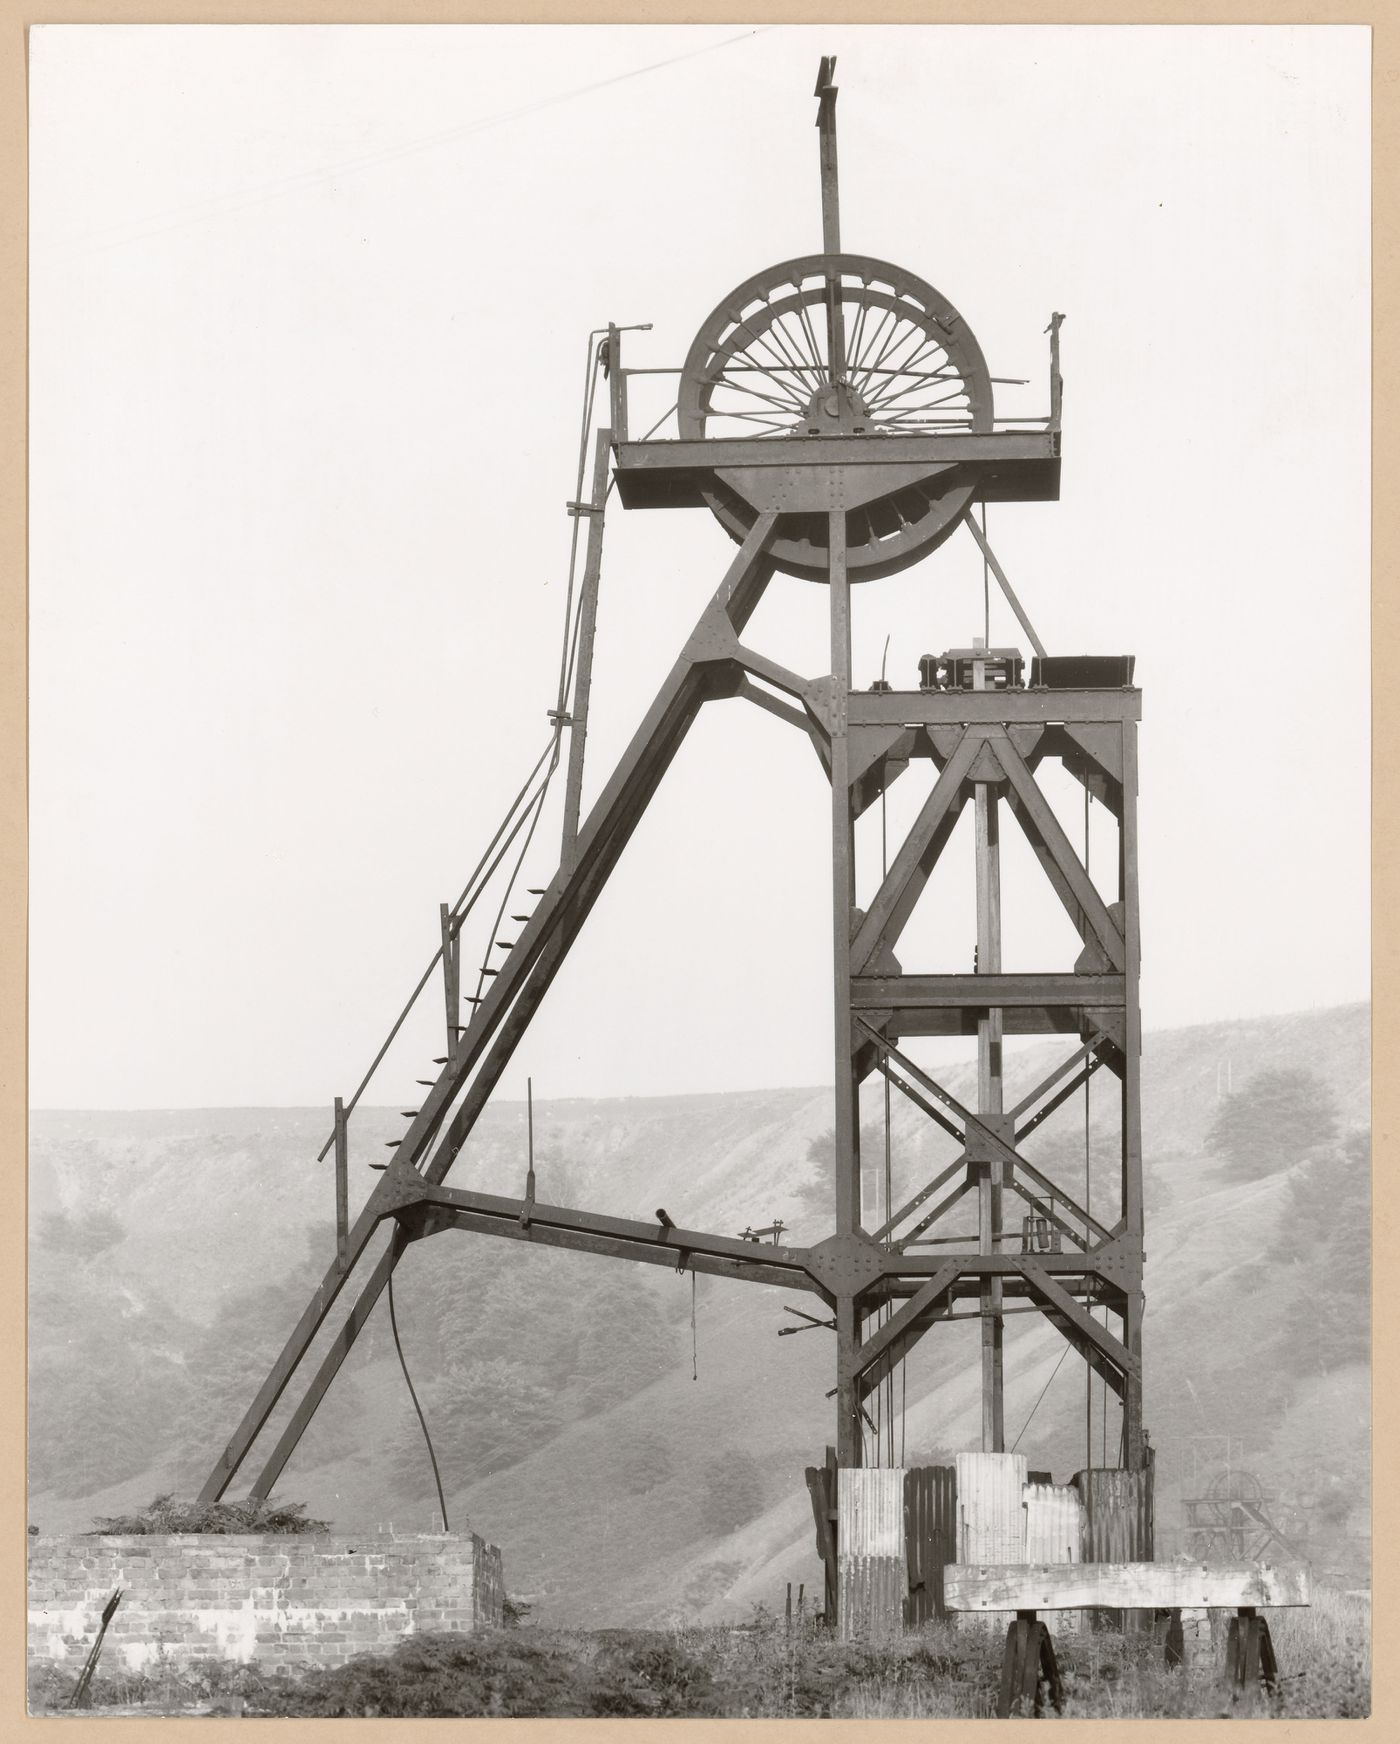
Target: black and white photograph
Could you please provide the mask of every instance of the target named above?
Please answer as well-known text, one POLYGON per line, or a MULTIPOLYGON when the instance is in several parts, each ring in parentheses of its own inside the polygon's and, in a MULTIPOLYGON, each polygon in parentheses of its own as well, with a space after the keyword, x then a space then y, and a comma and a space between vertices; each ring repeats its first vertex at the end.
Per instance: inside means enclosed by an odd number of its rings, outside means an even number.
POLYGON ((1360 24, 40 24, 28 32, 28 669, 27 1700, 30 1715, 378 1720, 1363 1719, 1371 1714, 1371 29, 1360 24))

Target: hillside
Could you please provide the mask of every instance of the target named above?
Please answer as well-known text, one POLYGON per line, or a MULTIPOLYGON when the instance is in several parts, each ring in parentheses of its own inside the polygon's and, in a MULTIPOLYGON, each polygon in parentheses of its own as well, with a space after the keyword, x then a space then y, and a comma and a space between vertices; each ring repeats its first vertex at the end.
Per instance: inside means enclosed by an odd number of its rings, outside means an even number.
MULTIPOLYGON (((411 1249, 397 1276, 396 1305, 408 1358, 433 1429, 454 1528, 468 1523, 503 1546, 511 1589, 532 1597, 541 1620, 593 1625, 735 1615, 780 1598, 785 1580, 819 1581, 802 1473, 831 1435, 832 1343, 822 1330, 781 1339, 783 1292, 699 1278, 692 1353, 690 1278, 598 1259, 452 1235, 411 1249)), ((1368 1126, 1369 1008, 1360 1006, 1149 1034, 1143 1060, 1147 1217, 1146 1415, 1158 1453, 1160 1531, 1167 1550, 1209 1435, 1237 1437, 1241 1461, 1268 1485, 1278 1521, 1345 1585, 1369 1578, 1367 1276, 1328 1246, 1366 1218, 1367 1152, 1356 1138, 1368 1126), (1315 1074, 1339 1112, 1338 1138, 1303 1158, 1265 1155, 1246 1179, 1205 1148, 1227 1065, 1236 1092, 1271 1072, 1315 1074)), ((313 1161, 325 1134, 321 1111, 282 1109, 127 1113, 33 1113, 31 1118, 31 1518, 48 1531, 73 1530, 167 1488, 196 1488, 300 1310, 332 1242, 330 1166, 313 1161)), ((536 1105, 539 1196, 627 1215, 663 1204, 678 1223, 733 1231, 781 1217, 798 1241, 818 1239, 829 1228, 819 1144, 832 1119, 829 1091, 801 1090, 536 1105)), ((341 1524, 436 1525, 432 1482, 380 1307, 278 1490, 341 1524)), ((1021 1449, 1063 1478, 1085 1462, 1085 1380, 1054 1330, 1030 1317, 1007 1322, 1007 1423, 1012 1436, 1036 1408, 1021 1449)), ((903 1455, 909 1464, 977 1441, 979 1405, 971 1326, 931 1333, 907 1364, 903 1455)), ((518 1194, 524 1171, 523 1109, 506 1103, 488 1111, 453 1180, 518 1194)), ((894 1196, 918 1186, 949 1144, 896 1099, 891 1144, 894 1196)), ((1029 1148, 1082 1182, 1082 1102, 1071 1103, 1029 1148)), ((367 1163, 402 1123, 388 1110, 357 1113, 351 1177, 367 1192, 367 1163)), ((1028 1083, 1061 1051, 1051 1046, 1011 1056, 1011 1083, 1028 1083)), ((1112 1092, 1095 1088, 1091 1131, 1105 1132, 1112 1092)))

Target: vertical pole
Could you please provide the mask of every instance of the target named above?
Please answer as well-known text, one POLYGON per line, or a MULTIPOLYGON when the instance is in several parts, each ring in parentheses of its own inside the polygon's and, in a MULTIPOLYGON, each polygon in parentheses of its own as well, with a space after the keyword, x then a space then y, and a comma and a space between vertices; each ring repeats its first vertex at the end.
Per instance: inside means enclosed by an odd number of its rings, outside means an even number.
MULTIPOLYGON (((1122 1156, 1122 1214, 1128 1238, 1141 1253, 1143 1229, 1140 1072, 1141 1058, 1141 1020, 1139 992, 1141 954, 1138 904, 1137 769, 1136 722, 1124 722, 1122 729, 1122 792, 1119 875, 1125 940, 1125 1046, 1121 1093, 1122 1156)), ((1124 1418, 1123 1443, 1125 1463, 1129 1470, 1142 1469, 1148 1457, 1142 1419, 1141 1381, 1127 1377, 1123 1402, 1124 1418)), ((1128 1292, 1123 1339, 1132 1354, 1141 1359, 1144 1298, 1140 1286, 1128 1292)))
MULTIPOLYGON (((839 196, 835 111, 837 89, 831 81, 836 57, 822 57, 815 93, 819 100, 818 120, 823 228, 823 252, 830 257, 838 255, 840 251, 839 196)), ((846 368, 843 315, 838 273, 828 273, 826 302, 830 369, 833 382, 845 380, 846 368)))
MULTIPOLYGON (((604 527, 604 511, 608 488, 608 468, 612 431, 602 428, 596 433, 594 464, 585 565, 579 608, 579 629, 571 714, 571 728, 563 820, 562 866, 567 869, 575 863, 581 804, 581 795, 604 527)), ((561 707, 570 707, 567 696, 561 700, 561 707)))
POLYGON ((456 1046, 460 1029, 460 936, 448 904, 442 903, 440 907, 440 925, 443 968, 447 1047, 449 1054, 456 1046))
POLYGON ((536 1189, 533 1140, 533 1103, 532 1078, 527 1077, 527 1174, 526 1197, 529 1204, 533 1205, 536 1189))
MULTIPOLYGON (((851 1235, 861 1224, 858 1093, 853 1062, 850 947, 854 885, 854 840, 849 778, 848 712, 851 677, 850 595, 847 568, 845 511, 829 514, 829 574, 832 689, 831 754, 833 900, 835 1159, 835 1218, 837 1235, 851 1235)), ((840 1466, 859 1466, 862 1462, 860 1407, 855 1376, 859 1329, 854 1292, 838 1294, 836 1309, 838 1352, 837 1403, 837 1455, 840 1466)))
MULTIPOLYGON (((974 783, 977 938, 977 972, 996 975, 1001 969, 1001 907, 998 798, 995 784, 983 781, 974 783)), ((1004 1426, 1002 1285, 999 1279, 988 1278, 981 1286, 982 1428, 983 1451, 1004 1452, 1004 1426)), ((1003 1012, 991 1008, 978 1021, 978 1110, 982 1115, 1000 1116, 1003 1112, 1003 1012)), ((999 1250, 1002 1227, 1003 1164, 991 1158, 982 1165, 979 1182, 979 1251, 991 1255, 999 1250)), ((985 664, 974 663, 974 689, 985 689, 985 664)))
POLYGON ((1052 432, 1061 430, 1062 414, 1062 396, 1063 388, 1061 372, 1059 331, 1065 317, 1057 312, 1052 314, 1047 330, 1050 336, 1050 391, 1051 407, 1048 427, 1052 432))
POLYGON ((336 1220, 337 1263, 343 1271, 347 1261, 348 1233, 348 1135, 346 1115, 342 1098, 338 1096, 334 1099, 335 1200, 336 1220))
POLYGON ((610 421, 617 440, 623 442, 627 441, 626 410, 626 391, 625 378, 621 365, 620 332, 615 324, 609 324, 605 341, 607 368, 610 381, 610 421))

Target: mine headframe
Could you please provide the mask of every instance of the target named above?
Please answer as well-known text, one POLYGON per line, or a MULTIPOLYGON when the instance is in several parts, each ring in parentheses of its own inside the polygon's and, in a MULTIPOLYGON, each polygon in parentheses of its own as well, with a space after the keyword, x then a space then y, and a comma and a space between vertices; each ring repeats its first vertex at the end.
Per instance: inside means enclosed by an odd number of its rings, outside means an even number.
POLYGON ((1142 1220, 1139 1082, 1136 729, 1141 709, 1129 659, 1048 655, 990 544, 976 510, 1059 496, 1062 402, 1058 314, 1049 321, 1049 409, 1034 420, 998 421, 989 370, 972 329, 945 296, 910 271, 840 247, 833 63, 825 60, 817 84, 824 248, 757 273, 723 299, 703 324, 678 374, 674 434, 632 436, 628 401, 641 371, 626 367, 621 327, 604 330, 595 361, 607 374, 611 424, 593 437, 591 490, 569 505, 587 533, 569 689, 552 713, 553 757, 565 765, 564 833, 557 869, 514 917, 520 929, 464 994, 460 958, 465 899, 440 913, 441 965, 448 1045, 358 1217, 347 1217, 348 1123, 361 1090, 338 1110, 331 1138, 339 1182, 337 1255, 201 1493, 212 1501, 231 1483, 294 1378, 300 1392, 251 1488, 260 1497, 274 1484, 410 1241, 451 1228, 765 1284, 818 1297, 828 1313, 800 1318, 836 1328, 836 1445, 842 1466, 865 1460, 866 1400, 933 1324, 973 1316, 981 1322, 984 1448, 1003 1448, 1003 1324, 1008 1313, 1036 1312, 1057 1328, 1121 1402, 1119 1458, 1132 1469, 1148 1458, 1141 1420, 1142 1220), (715 699, 747 699, 805 735, 831 782, 835 1129, 834 1232, 811 1246, 787 1243, 781 1223, 731 1237, 678 1226, 667 1214, 621 1218, 548 1203, 535 1196, 533 1170, 520 1199, 447 1185, 447 1176, 693 721, 715 699), (581 796, 605 507, 613 480, 624 508, 707 508, 734 541, 734 557, 630 743, 585 819, 581 796), (1032 651, 972 645, 925 657, 917 686, 852 688, 853 589, 919 562, 961 530, 977 543, 1032 651), (955 1159, 872 1227, 861 1197, 859 1087, 880 1077, 956 1144, 955 1159), (1094 1206, 1028 1156, 1025 1141, 1103 1068, 1118 1082, 1119 1150, 1112 1204, 1094 1206), (964 812, 975 830, 977 940, 973 973, 924 973, 899 961, 900 938, 964 812), (1031 974, 1002 969, 1000 834, 1007 817, 1024 836, 1080 941, 1075 960, 1031 974), (746 625, 776 572, 826 586, 831 669, 813 677, 794 672, 745 641, 746 625), (856 890, 856 821, 911 769, 924 771, 928 793, 873 890, 856 890), (1058 764, 1117 822, 1117 852, 1091 869, 1040 780, 1046 764, 1058 764), (956 1095, 911 1055, 909 1038, 976 1037, 977 1093, 956 1095), (1070 1051, 1009 1107, 1003 1065, 1005 1036, 1065 1036, 1070 1051), (977 1208, 976 1235, 944 1235, 941 1220, 965 1200, 977 1208), (337 1333, 318 1338, 352 1277, 358 1292, 337 1333), (1026 1208, 1018 1230, 1005 1226, 1007 1194, 1026 1208))

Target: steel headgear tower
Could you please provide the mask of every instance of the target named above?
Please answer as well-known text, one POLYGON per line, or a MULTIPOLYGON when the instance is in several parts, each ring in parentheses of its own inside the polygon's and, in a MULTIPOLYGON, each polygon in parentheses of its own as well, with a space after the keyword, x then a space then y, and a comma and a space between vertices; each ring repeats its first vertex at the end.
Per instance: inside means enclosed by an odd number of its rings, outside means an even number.
POLYGON ((610 378, 612 428, 597 432, 591 496, 570 506, 588 525, 571 691, 555 714, 556 747, 568 734, 563 839, 558 868, 461 1024, 460 906, 441 913, 448 1044, 438 1073, 353 1226, 346 1217, 347 1109, 336 1106, 339 1227, 336 1258, 202 1491, 212 1501, 234 1480, 287 1385, 300 1376, 301 1394, 251 1488, 262 1496, 273 1486, 409 1241, 452 1228, 802 1290, 826 1303, 837 1331, 836 1446, 842 1466, 866 1460, 866 1399, 936 1321, 973 1316, 981 1321, 984 1449, 1003 1448, 1003 1318, 1038 1310, 1121 1400, 1119 1463, 1137 1470, 1148 1458, 1141 1411, 1142 1227, 1139 1073, 1136 726, 1141 710, 1130 657, 1048 657, 973 516, 976 506, 1057 498, 1061 440, 1058 315, 1050 321, 1050 414, 1036 421, 997 422, 990 373, 972 330, 944 296, 903 268, 840 249, 833 62, 824 60, 818 82, 823 250, 755 274, 705 321, 679 373, 676 436, 631 440, 620 329, 609 328, 598 355, 610 378), (600 1215, 537 1201, 532 1174, 519 1200, 445 1185, 446 1176, 692 722, 710 700, 737 697, 756 703, 809 737, 831 781, 835 1096, 834 1233, 809 1247, 681 1229, 661 1210, 651 1222, 600 1215), (615 771, 584 821, 580 801, 608 472, 626 509, 708 507, 737 545, 732 562, 615 771), (851 688, 851 590, 926 558, 962 527, 978 541, 1034 652, 974 646, 923 659, 918 689, 851 688), (859 1087, 880 1074, 958 1144, 956 1159, 872 1228, 861 1204, 859 1087), (1024 1140, 1103 1068, 1118 1081, 1120 1151, 1112 1204, 1092 1207, 1024 1155, 1024 1140), (964 810, 974 820, 977 930, 974 973, 930 974, 900 960, 901 936, 964 810), (1000 840, 1007 816, 1024 835, 1083 946, 1074 961, 1029 974, 1002 970, 1000 840), (826 586, 830 610, 830 672, 808 679, 766 657, 742 639, 767 582, 779 571, 826 586), (874 889, 856 889, 855 823, 895 780, 923 767, 928 794, 874 889), (1056 762, 1117 821, 1117 855, 1093 876, 1039 779, 1056 762), (976 1106, 961 1101, 909 1055, 907 1037, 977 1037, 976 1106), (1004 1036, 1066 1036, 1066 1057, 1010 1107, 1004 1089, 1004 1036), (302 1373, 314 1339, 355 1273, 360 1293, 309 1380, 302 1373), (977 1238, 942 1235, 940 1219, 965 1197, 977 1204, 977 1238), (392 1238, 371 1264, 371 1241, 386 1222, 392 1238), (1009 1198, 1023 1202, 1016 1228, 1005 1221, 1009 1198))

